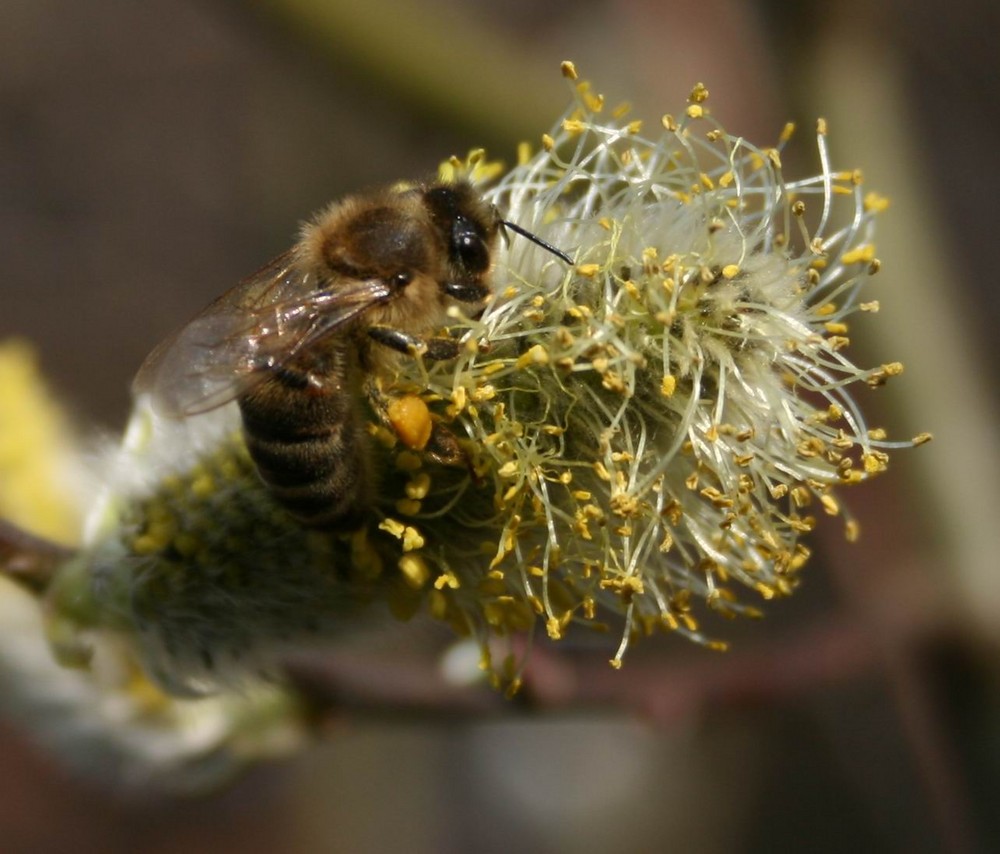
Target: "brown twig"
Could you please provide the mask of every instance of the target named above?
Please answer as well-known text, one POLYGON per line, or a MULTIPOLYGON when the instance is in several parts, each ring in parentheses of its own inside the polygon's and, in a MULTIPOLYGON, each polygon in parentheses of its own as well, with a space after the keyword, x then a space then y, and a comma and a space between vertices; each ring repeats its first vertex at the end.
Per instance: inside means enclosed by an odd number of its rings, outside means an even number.
POLYGON ((43 593, 47 588, 58 567, 74 554, 74 550, 30 533, 8 521, 0 519, 0 572, 37 594, 43 593))

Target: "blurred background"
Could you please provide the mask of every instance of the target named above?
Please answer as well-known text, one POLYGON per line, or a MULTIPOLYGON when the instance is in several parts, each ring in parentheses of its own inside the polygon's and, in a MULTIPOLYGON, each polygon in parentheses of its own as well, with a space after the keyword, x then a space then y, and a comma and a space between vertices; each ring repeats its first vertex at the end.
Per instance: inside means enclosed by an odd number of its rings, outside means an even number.
POLYGON ((543 714, 384 724, 348 715, 318 747, 278 767, 262 768, 223 794, 196 801, 120 798, 69 774, 21 733, 0 722, 0 850, 7 852, 238 851, 580 852, 840 850, 970 851, 1000 848, 1000 670, 1000 573, 996 549, 1000 483, 996 425, 998 177, 992 161, 1000 128, 996 39, 1000 13, 992 0, 783 3, 778 0, 557 0, 550 2, 355 0, 4 0, 0 16, 0 337, 21 336, 37 345, 45 374, 86 430, 119 431, 127 413, 129 379, 151 347, 213 297, 289 245, 301 218, 346 191, 434 173, 440 160, 479 146, 509 162, 520 139, 537 140, 570 100, 558 63, 567 58, 613 102, 628 99, 648 122, 681 109, 694 82, 709 86, 713 111, 729 131, 769 145, 789 118, 802 129, 787 175, 815 171, 812 123, 825 115, 836 168, 863 167, 867 183, 893 200, 880 222, 879 254, 885 266, 872 287, 883 313, 855 336, 863 364, 903 360, 907 374, 863 402, 895 437, 934 431, 933 445, 895 455, 890 474, 846 498, 863 527, 859 545, 844 545, 838 525, 818 532, 802 590, 791 600, 770 604, 766 622, 726 627, 735 649, 722 657, 673 639, 633 650, 622 673, 584 668, 597 696, 627 699, 543 714))

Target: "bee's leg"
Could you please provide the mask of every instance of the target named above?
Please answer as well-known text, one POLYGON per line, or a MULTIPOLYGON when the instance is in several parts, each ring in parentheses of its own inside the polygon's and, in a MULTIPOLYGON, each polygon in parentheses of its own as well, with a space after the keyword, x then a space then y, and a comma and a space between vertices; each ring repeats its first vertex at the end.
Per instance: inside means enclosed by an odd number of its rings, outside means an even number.
MULTIPOLYGON (((426 444, 421 450, 432 460, 442 465, 453 466, 467 465, 471 469, 471 463, 466 453, 459 444, 457 437, 449 428, 436 419, 432 419, 431 434, 426 444)), ((390 413, 394 398, 385 392, 378 378, 369 377, 364 384, 364 391, 374 415, 382 425, 399 435, 399 430, 390 413)))
POLYGON ((466 466, 472 471, 471 461, 465 450, 460 446, 457 436, 448 427, 435 421, 430 439, 425 449, 427 456, 437 463, 448 466, 466 466))
POLYGON ((391 399, 383 390, 381 381, 377 378, 370 375, 365 378, 363 386, 364 393, 372 409, 373 413, 384 426, 391 426, 390 420, 388 416, 388 410, 391 399))
POLYGON ((424 339, 390 327, 380 326, 372 326, 366 330, 372 339, 381 344, 406 355, 422 355, 426 360, 436 361, 454 358, 458 355, 460 348, 459 342, 453 339, 441 337, 435 337, 424 339))

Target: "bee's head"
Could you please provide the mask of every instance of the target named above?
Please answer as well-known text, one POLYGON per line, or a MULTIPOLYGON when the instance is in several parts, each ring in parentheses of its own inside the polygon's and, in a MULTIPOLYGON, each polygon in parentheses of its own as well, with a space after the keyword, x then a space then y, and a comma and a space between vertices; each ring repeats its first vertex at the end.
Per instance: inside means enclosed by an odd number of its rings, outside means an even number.
POLYGON ((492 257, 501 225, 501 219, 495 208, 484 201, 468 182, 434 184, 423 191, 423 200, 436 230, 443 240, 447 254, 446 272, 439 284, 444 292, 458 301, 470 303, 480 302, 489 295, 488 276, 492 263, 492 257))
POLYGON ((424 191, 423 198, 437 229, 446 239, 449 262, 449 275, 440 285, 453 298, 466 302, 478 302, 488 296, 487 277, 491 267, 498 234, 508 240, 508 230, 528 239, 572 267, 573 261, 569 255, 514 222, 504 220, 496 207, 483 200, 468 182, 459 182, 433 185, 424 191))

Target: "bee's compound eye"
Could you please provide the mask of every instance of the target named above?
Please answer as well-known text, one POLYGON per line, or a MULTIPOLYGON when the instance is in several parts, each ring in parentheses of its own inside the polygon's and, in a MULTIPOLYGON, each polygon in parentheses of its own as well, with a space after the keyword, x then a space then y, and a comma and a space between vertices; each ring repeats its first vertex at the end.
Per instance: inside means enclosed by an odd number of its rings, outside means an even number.
POLYGON ((489 253, 485 242, 476 232, 469 230, 456 230, 452 243, 453 252, 457 255, 465 269, 471 272, 480 272, 486 270, 489 266, 489 253))

